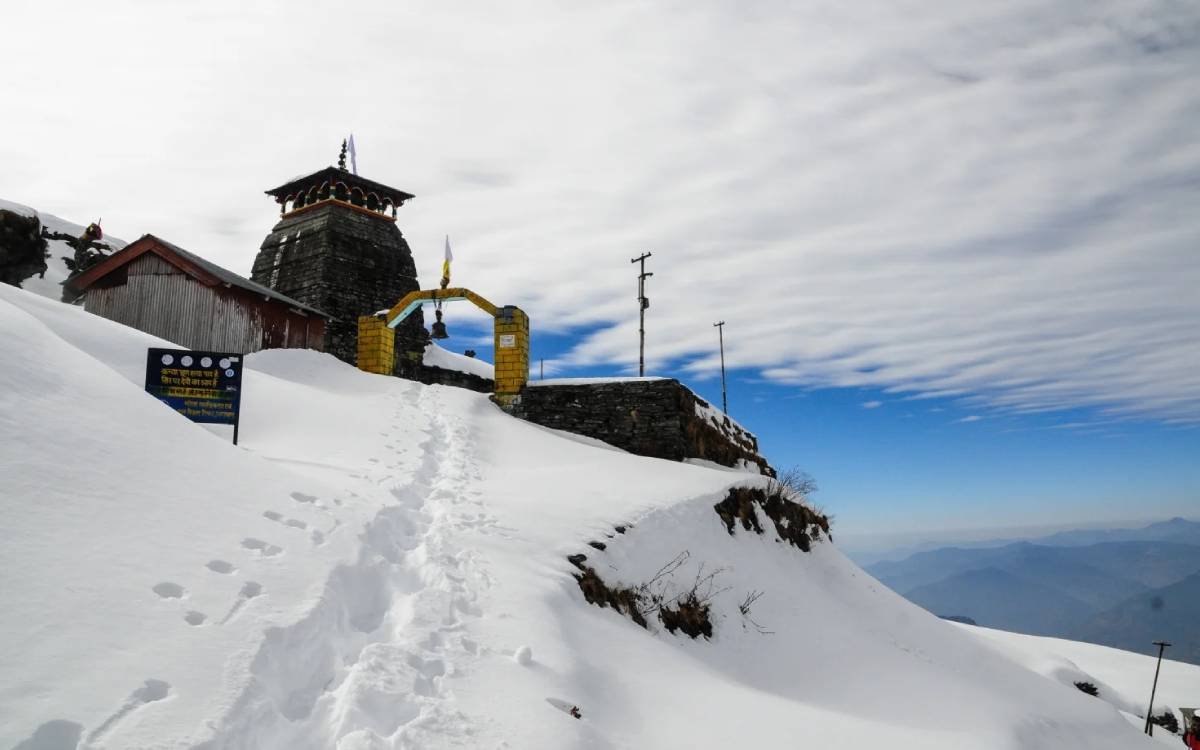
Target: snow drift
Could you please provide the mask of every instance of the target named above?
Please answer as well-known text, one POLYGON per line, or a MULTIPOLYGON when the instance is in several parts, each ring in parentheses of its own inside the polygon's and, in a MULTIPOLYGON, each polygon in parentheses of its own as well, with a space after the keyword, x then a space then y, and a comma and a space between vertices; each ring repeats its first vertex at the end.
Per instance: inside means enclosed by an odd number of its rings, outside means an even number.
MULTIPOLYGON (((1154 745, 1111 706, 1024 666, 1028 659, 914 607, 869 577, 823 540, 806 553, 770 534, 730 533, 714 508, 732 486, 763 482, 762 478, 610 451, 510 418, 479 394, 362 373, 318 352, 291 350, 251 354, 244 380, 242 446, 230 446, 227 435, 189 423, 142 392, 145 349, 165 342, 24 291, 0 289, 0 436, 4 524, 0 529, 0 708, 0 747, 41 748, 625 748, 670 747, 1125 748, 1154 745), (712 573, 713 637, 695 639, 640 627, 617 613, 586 604, 567 558, 582 551, 607 580, 637 586, 682 556, 667 585, 681 588, 712 573)), ((1184 673, 1162 700, 1200 689, 1200 669, 1184 673)))

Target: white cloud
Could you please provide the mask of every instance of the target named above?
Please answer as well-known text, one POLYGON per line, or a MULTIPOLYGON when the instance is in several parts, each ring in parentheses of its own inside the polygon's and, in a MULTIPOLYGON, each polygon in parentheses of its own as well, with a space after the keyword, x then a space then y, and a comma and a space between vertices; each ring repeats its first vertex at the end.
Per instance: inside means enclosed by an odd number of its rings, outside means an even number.
POLYGON ((53 29, 52 35, 16 34, 0 53, 8 107, 0 127, 0 196, 80 221, 103 215, 108 232, 128 239, 152 231, 244 274, 276 214, 261 190, 332 162, 341 137, 354 130, 363 174, 418 194, 399 214, 427 283, 433 284, 444 234, 454 235, 457 278, 495 301, 525 306, 536 330, 600 325, 565 362, 628 368, 636 362, 636 282, 629 258, 651 250, 647 349, 652 368, 675 362, 698 376, 719 367, 711 322, 724 318, 727 362, 785 384, 879 388, 900 397, 950 395, 983 409, 1034 411, 1079 407, 1186 423, 1200 421, 1200 178, 1200 5, 1133 0, 902 5, 874 2, 574 6, 543 1, 460 8, 440 3, 359 2, 351 15, 331 4, 23 3, 5 16, 15 28, 53 29))
POLYGON ((882 406, 882 402, 877 400, 873 400, 871 401, 863 402, 861 406, 865 409, 875 409, 882 406))
POLYGON ((979 421, 984 418, 977 415, 969 415, 955 421, 962 423, 969 423, 979 421))

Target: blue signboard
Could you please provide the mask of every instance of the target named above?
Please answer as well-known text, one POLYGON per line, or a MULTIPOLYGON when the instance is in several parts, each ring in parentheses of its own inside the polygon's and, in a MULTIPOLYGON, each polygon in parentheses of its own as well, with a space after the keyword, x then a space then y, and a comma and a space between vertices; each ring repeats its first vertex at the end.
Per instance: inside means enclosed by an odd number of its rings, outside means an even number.
POLYGON ((145 385, 146 391, 192 421, 200 423, 227 424, 235 426, 233 444, 237 443, 240 409, 240 396, 243 358, 241 354, 152 348, 148 350, 145 385))

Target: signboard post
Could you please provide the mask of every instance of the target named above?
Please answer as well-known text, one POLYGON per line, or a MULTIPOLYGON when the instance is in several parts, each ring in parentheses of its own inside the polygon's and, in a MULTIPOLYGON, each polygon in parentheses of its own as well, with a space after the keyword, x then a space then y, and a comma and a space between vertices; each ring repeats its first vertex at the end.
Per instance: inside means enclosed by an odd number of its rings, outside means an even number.
POLYGON ((192 421, 199 423, 226 424, 234 425, 233 444, 237 445, 240 416, 240 394, 243 361, 242 354, 152 348, 148 350, 145 385, 146 391, 192 421))

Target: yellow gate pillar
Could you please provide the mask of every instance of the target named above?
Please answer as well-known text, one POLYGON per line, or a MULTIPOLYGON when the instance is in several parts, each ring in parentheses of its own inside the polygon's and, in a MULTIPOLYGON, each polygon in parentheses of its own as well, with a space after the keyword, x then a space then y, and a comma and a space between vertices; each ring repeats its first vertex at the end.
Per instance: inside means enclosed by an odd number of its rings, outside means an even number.
POLYGON ((494 337, 495 361, 494 365, 495 399, 502 407, 509 407, 529 380, 529 318, 522 310, 512 305, 499 308, 495 314, 494 337))
POLYGON ((358 323, 357 363, 359 369, 368 372, 387 375, 392 374, 394 366, 395 331, 387 325, 385 318, 381 316, 359 316, 358 323))

